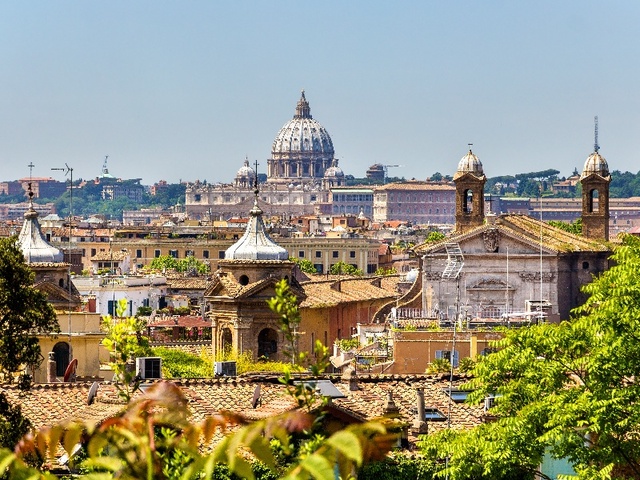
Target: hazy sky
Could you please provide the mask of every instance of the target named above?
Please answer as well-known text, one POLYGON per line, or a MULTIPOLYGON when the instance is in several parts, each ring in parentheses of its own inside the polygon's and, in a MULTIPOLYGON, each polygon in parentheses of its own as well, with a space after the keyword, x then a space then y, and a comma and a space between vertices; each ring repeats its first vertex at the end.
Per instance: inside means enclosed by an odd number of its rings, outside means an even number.
POLYGON ((110 173, 123 178, 143 177, 143 183, 184 180, 231 181, 246 156, 264 172, 275 134, 293 115, 303 87, 314 117, 329 131, 343 171, 361 178, 372 163, 401 164, 389 174, 424 179, 437 171, 451 175, 471 142, 489 177, 555 168, 565 175, 582 166, 594 147, 593 117, 598 114, 600 151, 612 170, 639 172, 637 153, 640 130, 640 2, 634 1, 376 1, 114 1, 0 1, 0 181, 29 176, 28 163, 35 163, 34 176, 64 177, 50 168, 70 164, 77 179, 97 177, 107 154, 110 173))

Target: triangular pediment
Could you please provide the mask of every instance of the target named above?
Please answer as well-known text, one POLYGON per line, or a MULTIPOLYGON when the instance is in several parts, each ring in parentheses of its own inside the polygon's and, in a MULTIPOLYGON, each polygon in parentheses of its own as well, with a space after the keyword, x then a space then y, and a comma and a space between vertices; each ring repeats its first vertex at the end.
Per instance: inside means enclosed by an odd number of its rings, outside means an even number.
POLYGON ((507 248, 510 255, 542 253, 546 255, 555 255, 574 252, 605 252, 611 250, 606 243, 570 233, 528 216, 511 214, 501 216, 492 223, 479 226, 466 232, 454 235, 441 242, 434 244, 424 244, 415 248, 416 253, 421 255, 446 254, 446 243, 457 243, 462 251, 463 255, 472 254, 507 254, 507 248))
POLYGON ((45 294, 47 298, 47 301, 56 307, 66 307, 70 306, 73 311, 82 304, 82 300, 75 287, 72 287, 71 295, 68 290, 46 280, 33 285, 35 289, 45 294))
MULTIPOLYGON (((281 280, 276 277, 269 277, 246 285, 242 285, 235 280, 231 275, 220 276, 216 276, 206 290, 204 295, 206 298, 223 297, 233 298, 237 300, 250 301, 253 299, 264 301, 264 300, 275 296, 275 285, 281 280)), ((300 301, 305 298, 304 292, 295 278, 290 279, 290 290, 300 301)))

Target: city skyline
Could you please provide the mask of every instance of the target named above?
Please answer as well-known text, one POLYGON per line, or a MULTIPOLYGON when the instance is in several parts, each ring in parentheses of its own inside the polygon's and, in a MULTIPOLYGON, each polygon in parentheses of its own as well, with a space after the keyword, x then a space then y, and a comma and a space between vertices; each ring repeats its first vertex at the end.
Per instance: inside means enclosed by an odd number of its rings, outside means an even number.
POLYGON ((599 115, 599 145, 612 170, 637 172, 633 140, 640 130, 640 95, 634 81, 640 75, 635 28, 640 6, 630 2, 538 2, 529 6, 504 2, 442 4, 434 2, 408 2, 401 4, 327 1, 320 4, 237 2, 191 2, 187 5, 164 2, 41 2, 7 2, 0 6, 2 108, 0 112, 0 157, 4 181, 30 176, 28 164, 34 162, 33 176, 64 177, 50 168, 73 166, 75 179, 98 177, 106 154, 110 173, 121 178, 142 178, 144 183, 204 180, 230 182, 246 157, 259 162, 259 171, 264 174, 272 143, 279 129, 292 117, 301 89, 305 90, 313 116, 328 130, 344 172, 361 178, 373 163, 403 165, 389 171, 390 176, 424 179, 436 172, 452 175, 471 142, 489 177, 555 168, 565 176, 582 167, 594 144, 593 117, 599 115))

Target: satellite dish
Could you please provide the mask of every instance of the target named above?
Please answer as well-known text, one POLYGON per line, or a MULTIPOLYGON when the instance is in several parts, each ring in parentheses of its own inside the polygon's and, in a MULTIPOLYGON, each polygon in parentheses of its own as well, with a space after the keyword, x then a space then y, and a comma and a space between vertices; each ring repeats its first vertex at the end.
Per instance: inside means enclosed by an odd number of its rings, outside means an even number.
POLYGON ((252 406, 255 410, 257 407, 260 402, 261 385, 259 383, 255 388, 252 401, 252 406))
POLYGON ((64 382, 74 381, 77 367, 78 361, 77 359, 73 359, 66 368, 63 379, 64 379, 64 382))
POLYGON ((97 382, 93 382, 92 386, 91 386, 88 394, 87 403, 88 405, 92 405, 94 403, 97 392, 99 386, 99 382, 95 381, 97 382))

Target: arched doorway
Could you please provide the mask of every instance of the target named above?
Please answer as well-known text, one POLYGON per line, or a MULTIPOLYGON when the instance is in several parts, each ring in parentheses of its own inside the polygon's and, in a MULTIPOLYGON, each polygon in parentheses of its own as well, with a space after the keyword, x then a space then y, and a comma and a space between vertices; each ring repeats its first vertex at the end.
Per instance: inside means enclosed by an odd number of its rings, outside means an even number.
POLYGON ((66 369, 70 362, 70 348, 68 343, 64 342, 58 342, 53 348, 56 364, 56 377, 63 377, 65 373, 66 369))
POLYGON ((228 328, 223 328, 221 334, 221 349, 223 354, 227 354, 231 352, 233 347, 233 338, 231 330, 228 328))
POLYGON ((258 357, 272 358, 277 354, 277 350, 278 334, 274 329, 266 328, 259 332, 258 339, 258 357))

